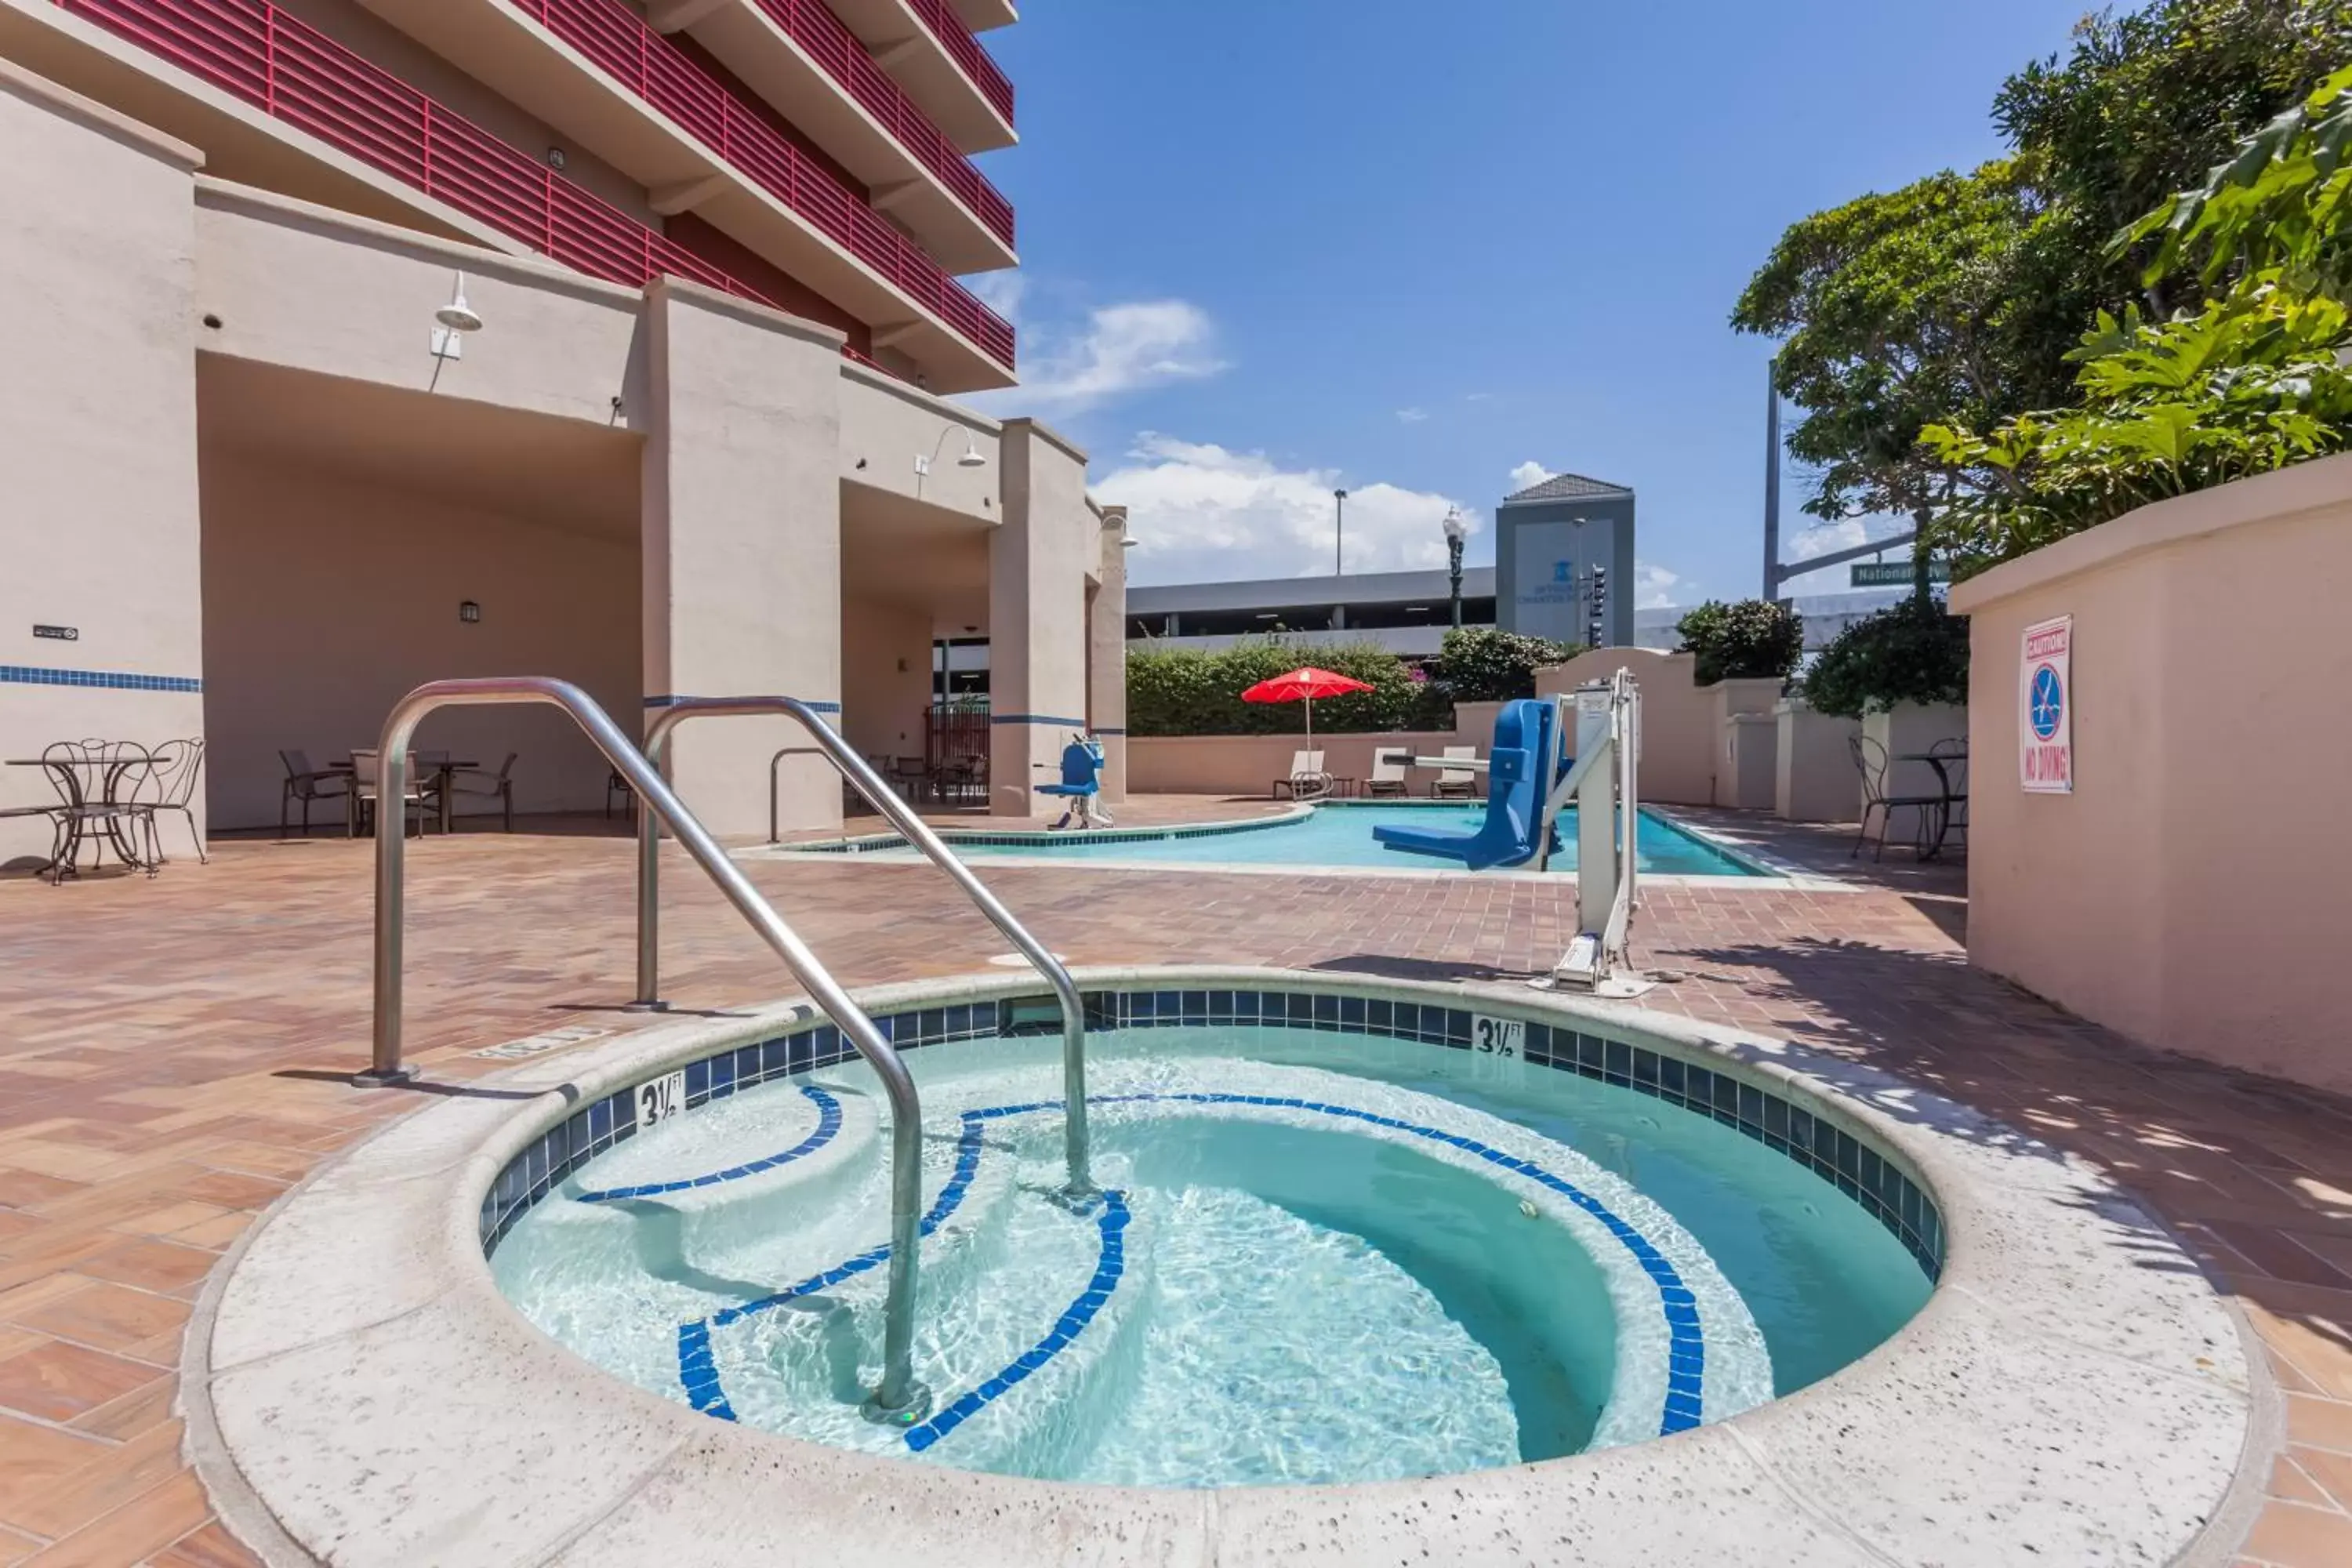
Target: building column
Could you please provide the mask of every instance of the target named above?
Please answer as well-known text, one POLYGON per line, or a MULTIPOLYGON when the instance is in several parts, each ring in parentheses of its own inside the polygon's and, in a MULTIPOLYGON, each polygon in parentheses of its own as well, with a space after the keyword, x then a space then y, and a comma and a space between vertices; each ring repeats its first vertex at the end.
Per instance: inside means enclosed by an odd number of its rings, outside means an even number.
MULTIPOLYGON (((0 511, 0 758, 33 758, 58 740, 93 735, 153 744, 205 735, 196 390, 194 178, 202 155, 0 59, 0 200, 11 216, 9 237, 0 247, 0 294, 16 302, 0 394, 0 444, 8 493, 0 511)), ((48 859, 54 841, 48 818, 0 820, 0 862, 48 859)), ((0 769, 0 806, 55 803, 57 796, 40 769, 0 769)), ((163 852, 192 869, 197 858, 178 820, 160 824, 163 852)), ((207 797, 200 787, 189 801, 202 833, 207 797)))
POLYGON ((1087 567, 1097 547, 1101 528, 1085 496, 1085 453, 1033 419, 1005 420, 1001 441, 1003 514, 990 543, 991 815, 1024 818, 1036 816, 1050 798, 1035 796, 1035 785, 1058 781, 1060 751, 1087 721, 1087 567))
POLYGON ((1123 506, 1106 506, 1101 511, 1099 583, 1089 598, 1088 700, 1087 718, 1105 752, 1103 798, 1116 804, 1127 796, 1126 587, 1125 542, 1128 513, 1123 506))
MULTIPOLYGON (((630 407, 644 404, 647 437, 641 479, 646 721, 677 698, 783 694, 813 702, 838 721, 841 696, 840 333, 693 284, 665 278, 646 289, 641 395, 633 385, 630 407)), ((780 749, 813 744, 803 730, 783 718, 711 718, 687 721, 669 743, 667 773, 688 807, 717 836, 764 837, 769 825, 771 763, 780 749)), ((820 755, 784 757, 776 782, 779 828, 838 828, 842 822, 840 776, 820 755)))

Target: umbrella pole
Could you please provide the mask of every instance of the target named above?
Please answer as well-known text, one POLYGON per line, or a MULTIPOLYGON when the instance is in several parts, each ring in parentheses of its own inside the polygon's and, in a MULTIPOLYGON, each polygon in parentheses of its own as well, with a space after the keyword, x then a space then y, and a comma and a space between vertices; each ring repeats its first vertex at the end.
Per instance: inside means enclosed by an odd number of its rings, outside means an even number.
POLYGON ((1312 734, 1312 697, 1304 699, 1306 720, 1306 739, 1311 751, 1312 734))

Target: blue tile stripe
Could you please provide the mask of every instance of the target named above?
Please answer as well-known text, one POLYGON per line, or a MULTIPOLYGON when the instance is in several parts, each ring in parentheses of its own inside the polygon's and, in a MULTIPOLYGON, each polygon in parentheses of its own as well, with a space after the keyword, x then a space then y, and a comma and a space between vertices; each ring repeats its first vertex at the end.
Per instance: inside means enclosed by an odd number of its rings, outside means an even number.
MULTIPOLYGON (((1703 1418, 1706 1346, 1695 1297, 1668 1259, 1633 1226, 1583 1190, 1540 1166, 1470 1138, 1351 1107, 1286 1097, 1199 1091, 1089 1097, 1089 1104, 1186 1103, 1295 1110, 1360 1121, 1454 1147, 1557 1192, 1601 1224, 1629 1251, 1657 1289, 1669 1339, 1667 1387, 1658 1429, 1662 1436, 1697 1426, 1703 1418)), ((710 1348, 710 1331, 831 1287, 886 1262, 891 1248, 886 1243, 767 1297, 680 1325, 677 1334, 680 1380, 694 1408, 722 1419, 738 1419, 727 1399, 710 1348)), ((1106 1249, 1119 1240, 1116 1269, 1098 1264, 1095 1278, 1050 1333, 1010 1365, 1019 1377, 1000 1373, 906 1435, 909 1446, 921 1452, 1066 1348, 1108 1299, 1124 1267, 1123 1239, 1115 1235, 1108 1202, 1102 1213, 1106 1249)), ((955 1170, 919 1228, 927 1237, 960 1205, 976 1176, 983 1146, 982 1129, 991 1121, 1062 1108, 1062 1101, 1039 1101, 963 1111, 955 1170)), ((1121 1197, 1116 1230, 1123 1232, 1129 1218, 1121 1197)))
POLYGON ((577 1202, 605 1203, 659 1195, 740 1179, 793 1163, 824 1148, 838 1134, 844 1121, 840 1101, 825 1090, 814 1084, 802 1084, 799 1089, 817 1108, 820 1116, 816 1128, 802 1142, 777 1154, 716 1172, 683 1179, 607 1189, 584 1191, 572 1194, 577 1202))
MULTIPOLYGON (((699 697, 673 694, 648 695, 644 700, 644 707, 647 709, 659 709, 672 707, 683 701, 700 700, 699 697)), ((802 699, 805 705, 814 710, 824 713, 840 713, 843 706, 838 701, 802 699)))
POLYGON ((1101 1243, 1096 1272, 1046 1335, 992 1377, 956 1398, 929 1420, 905 1432, 906 1446, 917 1452, 924 1451, 988 1405, 1041 1368, 1076 1339, 1109 1300, 1124 1273, 1124 1233, 1132 1217, 1124 1193, 1107 1189, 1096 1212, 1101 1243))
POLYGON ((1081 730, 1088 728, 1085 719, 1039 714, 1009 713, 1005 714, 991 714, 991 726, 1022 725, 1059 727, 1081 730))
POLYGON ((45 668, 0 664, 0 683, 114 689, 201 693, 205 688, 200 678, 45 668))

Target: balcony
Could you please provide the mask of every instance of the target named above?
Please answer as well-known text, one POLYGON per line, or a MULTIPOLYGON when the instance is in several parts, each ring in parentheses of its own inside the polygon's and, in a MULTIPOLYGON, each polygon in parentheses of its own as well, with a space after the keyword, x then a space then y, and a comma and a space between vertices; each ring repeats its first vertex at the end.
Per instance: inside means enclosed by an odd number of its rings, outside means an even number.
POLYGON ((1020 19, 1012 0, 955 0, 954 9, 966 26, 976 33, 1013 25, 1020 19))
POLYGON ((588 275, 637 288, 663 275, 680 277, 765 304, 773 301, 576 185, 538 159, 507 144, 265 0, 55 0, 60 11, 87 19, 178 68, 521 244, 588 275))
MULTIPOLYGON (((877 343, 906 355, 931 388, 949 393, 1011 384, 1013 331, 854 188, 619 0, 369 0, 368 8, 644 187, 655 209, 672 216, 692 212, 875 331, 877 343)), ((839 89, 828 83, 822 96, 839 102, 839 89)))
MULTIPOLYGON (((1015 264, 1013 208, 821 0, 671 0, 650 7, 647 19, 657 31, 691 37, 769 104, 791 106, 793 123, 871 188, 887 194, 877 200, 908 227, 951 273, 984 270, 1015 264)), ((512 0, 529 10, 544 0, 512 0)))
POLYGON ((966 152, 984 151, 1014 143, 1014 92, 1012 83, 980 42, 950 0, 832 0, 840 18, 891 75, 905 85, 938 124, 966 152))

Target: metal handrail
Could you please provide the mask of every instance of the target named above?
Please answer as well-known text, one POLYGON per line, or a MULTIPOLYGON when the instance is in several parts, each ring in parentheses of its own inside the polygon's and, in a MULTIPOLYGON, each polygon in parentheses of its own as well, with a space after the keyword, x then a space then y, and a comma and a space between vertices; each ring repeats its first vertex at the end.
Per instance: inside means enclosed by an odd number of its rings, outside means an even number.
MULTIPOLYGON (((656 769, 672 731, 688 717, 781 716, 794 720, 817 742, 819 750, 891 825, 953 880, 1053 987, 1063 1011, 1067 1194, 1076 1198, 1092 1193, 1086 1092, 1083 1003, 1067 970, 1011 912, 816 710, 800 700, 777 695, 729 698, 683 698, 663 710, 647 731, 644 752, 656 769)), ((638 1007, 659 1008, 658 824, 650 814, 640 816, 638 835, 638 1007)))
MULTIPOLYGON (((589 695, 572 682, 543 677, 450 679, 418 686, 394 707, 381 732, 378 801, 398 802, 406 796, 410 740, 420 720, 445 706, 541 702, 564 709, 635 792, 643 824, 662 820, 874 1070, 883 1087, 892 1115, 891 1222, 881 1384, 867 1403, 869 1415, 898 1423, 919 1419, 928 1407, 928 1394, 912 1374, 913 1312, 919 1266, 922 1126, 918 1091, 903 1061, 883 1035, 671 791, 659 771, 589 695)), ((397 1083, 414 1075, 402 1062, 404 835, 383 831, 381 811, 376 837, 373 1059, 358 1081, 370 1084, 397 1083)))

